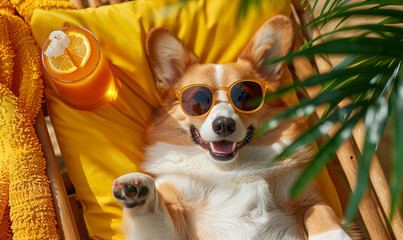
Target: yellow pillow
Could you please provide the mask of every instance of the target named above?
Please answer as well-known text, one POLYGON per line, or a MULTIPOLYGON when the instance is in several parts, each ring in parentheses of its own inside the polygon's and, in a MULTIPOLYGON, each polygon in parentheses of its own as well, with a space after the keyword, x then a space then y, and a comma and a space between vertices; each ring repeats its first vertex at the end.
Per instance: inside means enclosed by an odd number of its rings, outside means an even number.
POLYGON ((48 85, 46 89, 46 97, 49 103, 49 111, 68 172, 75 187, 78 199, 83 203, 84 216, 91 239, 122 239, 118 232, 122 214, 120 204, 112 198, 111 183, 117 176, 138 170, 144 146, 144 132, 152 118, 152 110, 160 104, 151 73, 146 59, 143 44, 147 33, 153 26, 162 26, 168 28, 181 38, 187 47, 198 55, 201 62, 226 62, 234 60, 257 29, 270 17, 277 14, 290 15, 290 0, 261 1, 260 7, 254 5, 237 25, 236 17, 240 1, 224 0, 175 1, 171 0, 147 1, 136 1, 109 6, 100 7, 96 9, 45 11, 36 9, 31 20, 32 32, 38 44, 42 46, 49 33, 60 28, 73 25, 87 28, 98 38, 103 52, 113 66, 113 70, 118 80, 118 92, 117 99, 108 105, 94 111, 81 111, 68 107, 48 85))

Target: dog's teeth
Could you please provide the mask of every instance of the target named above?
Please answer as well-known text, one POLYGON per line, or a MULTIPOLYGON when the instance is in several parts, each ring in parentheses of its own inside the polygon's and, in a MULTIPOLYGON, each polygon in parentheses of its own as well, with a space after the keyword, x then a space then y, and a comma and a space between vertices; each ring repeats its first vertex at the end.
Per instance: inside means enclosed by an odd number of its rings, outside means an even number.
POLYGON ((237 144, 238 143, 234 142, 232 147, 232 151, 236 151, 235 150, 237 144))
POLYGON ((213 142, 210 142, 210 147, 213 152, 215 152, 214 146, 213 142))

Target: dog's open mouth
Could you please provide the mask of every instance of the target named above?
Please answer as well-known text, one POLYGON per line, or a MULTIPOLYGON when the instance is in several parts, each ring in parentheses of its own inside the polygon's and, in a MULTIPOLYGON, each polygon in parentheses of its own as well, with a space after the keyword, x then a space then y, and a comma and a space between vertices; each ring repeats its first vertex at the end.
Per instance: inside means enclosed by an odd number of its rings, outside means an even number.
POLYGON ((204 140, 195 126, 192 125, 190 129, 192 137, 195 143, 199 145, 210 152, 210 154, 215 160, 222 161, 228 161, 233 159, 236 155, 237 151, 250 142, 253 134, 254 128, 253 126, 250 126, 245 137, 242 141, 238 142, 232 142, 227 140, 223 140, 214 142, 209 142, 204 140))

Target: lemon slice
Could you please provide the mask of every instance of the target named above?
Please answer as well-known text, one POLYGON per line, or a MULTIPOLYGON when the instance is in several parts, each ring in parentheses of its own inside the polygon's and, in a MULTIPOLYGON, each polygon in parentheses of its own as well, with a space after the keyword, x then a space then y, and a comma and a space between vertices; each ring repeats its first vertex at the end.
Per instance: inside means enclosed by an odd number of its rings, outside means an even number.
POLYGON ((70 32, 69 31, 68 36, 70 40, 70 43, 67 49, 69 55, 76 66, 83 67, 87 62, 90 56, 91 52, 91 48, 90 43, 86 36, 84 34, 77 32, 70 32))
POLYGON ((56 57, 50 57, 48 58, 49 64, 52 70, 57 73, 62 74, 66 74, 71 73, 77 70, 77 68, 74 64, 70 57, 69 57, 66 53, 66 52, 61 55, 56 57))

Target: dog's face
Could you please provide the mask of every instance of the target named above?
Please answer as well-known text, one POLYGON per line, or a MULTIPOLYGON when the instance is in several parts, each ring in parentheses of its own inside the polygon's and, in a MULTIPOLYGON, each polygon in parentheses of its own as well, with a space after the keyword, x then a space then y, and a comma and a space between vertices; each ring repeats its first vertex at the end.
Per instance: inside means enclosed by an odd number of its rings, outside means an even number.
POLYGON ((281 140, 287 132, 285 126, 281 130, 275 130, 258 137, 254 137, 254 131, 259 128, 271 117, 287 106, 287 102, 283 100, 277 100, 263 103, 257 111, 242 107, 236 108, 240 103, 238 99, 265 92, 269 93, 279 88, 282 84, 282 63, 268 65, 263 63, 267 61, 283 56, 289 52, 293 42, 293 30, 288 18, 281 16, 276 16, 267 21, 256 33, 235 62, 223 64, 200 64, 196 56, 185 47, 179 39, 166 29, 156 28, 150 31, 146 41, 146 48, 150 65, 162 100, 162 107, 157 114, 153 130, 149 134, 149 142, 162 141, 178 145, 197 145, 215 162, 231 162, 236 161, 239 152, 251 145, 271 145, 281 140), (268 85, 260 84, 263 89, 259 90, 256 84, 245 84, 240 87, 237 83, 243 80, 266 81, 268 85), (190 86, 197 86, 201 85, 210 87, 194 87, 191 91, 183 92, 190 86), (197 101, 197 105, 188 106, 189 99, 197 101), (183 95, 177 91, 182 90, 183 95))

